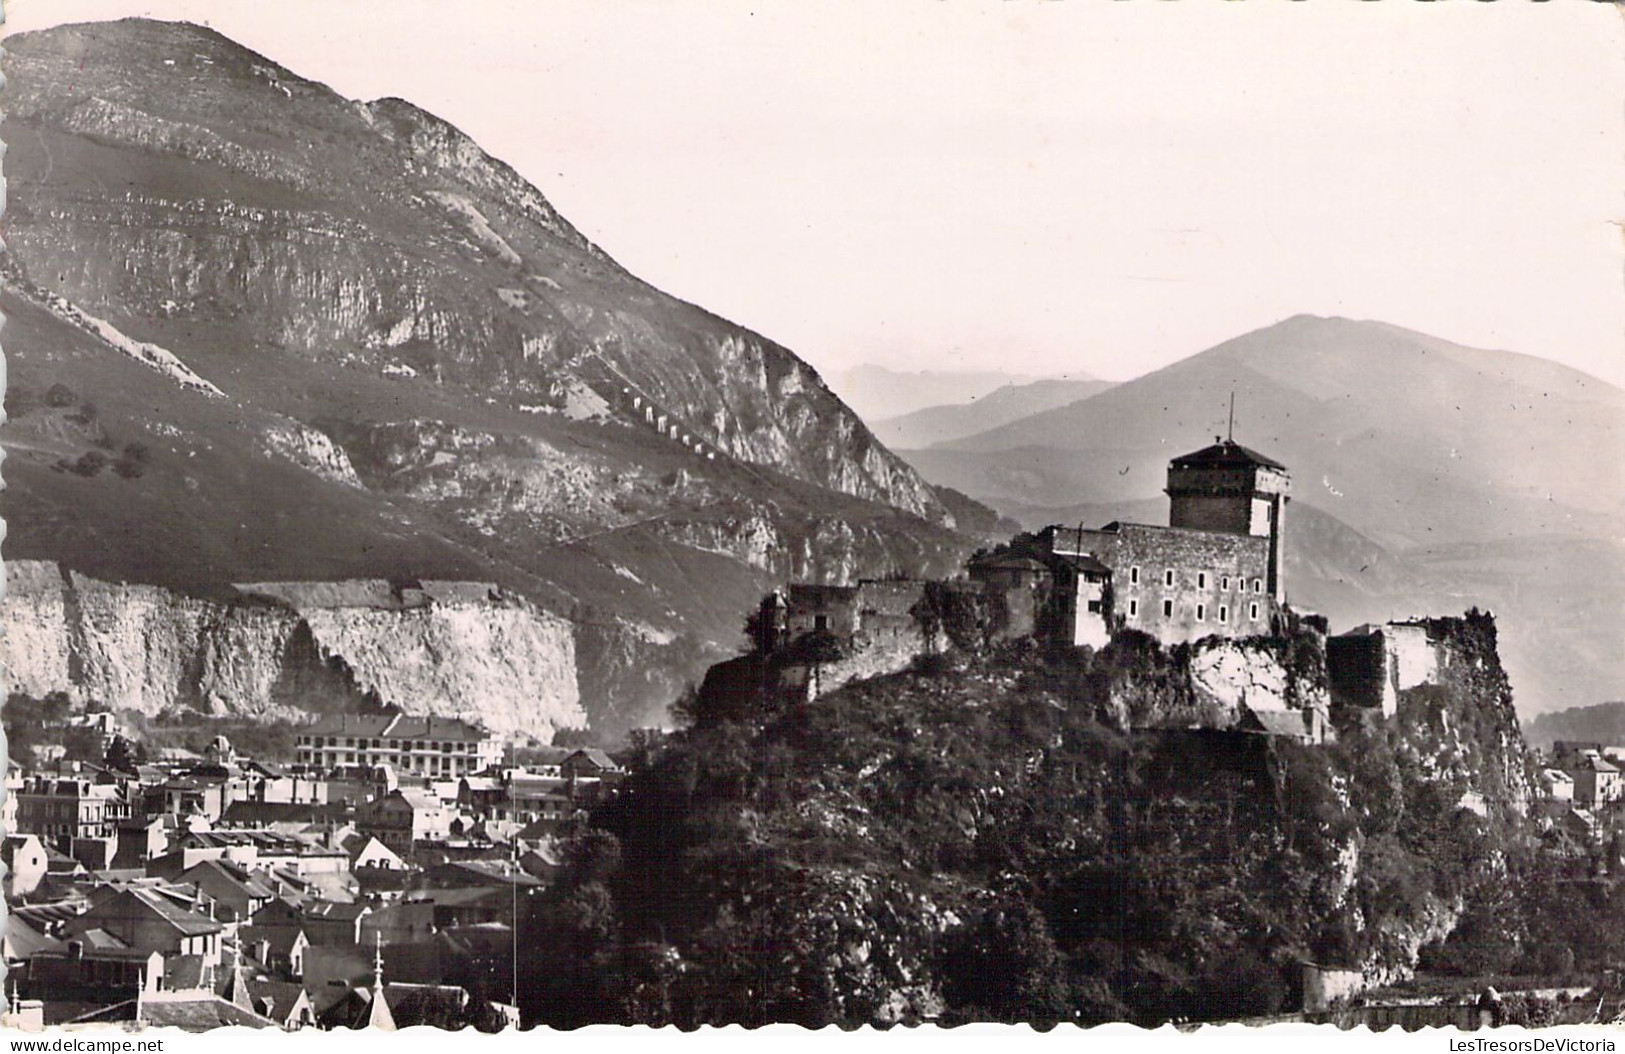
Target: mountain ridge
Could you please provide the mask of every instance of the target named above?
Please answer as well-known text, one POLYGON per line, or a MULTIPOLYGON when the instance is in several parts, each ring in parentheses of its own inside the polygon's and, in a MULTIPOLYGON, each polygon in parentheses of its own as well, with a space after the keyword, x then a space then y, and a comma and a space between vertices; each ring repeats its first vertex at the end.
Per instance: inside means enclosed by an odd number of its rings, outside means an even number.
POLYGON ((735 647, 739 605, 788 576, 834 581, 953 567, 969 545, 933 489, 893 453, 786 347, 639 281, 567 222, 538 190, 452 125, 405 101, 351 101, 206 28, 143 19, 67 26, 6 39, 7 265, 0 282, 13 382, 6 399, 8 557, 54 561, 85 575, 204 594, 239 581, 437 578, 496 582, 573 626, 577 691, 587 714, 606 735, 666 720, 665 707, 706 664, 735 647), (176 384, 180 367, 222 394, 176 384))

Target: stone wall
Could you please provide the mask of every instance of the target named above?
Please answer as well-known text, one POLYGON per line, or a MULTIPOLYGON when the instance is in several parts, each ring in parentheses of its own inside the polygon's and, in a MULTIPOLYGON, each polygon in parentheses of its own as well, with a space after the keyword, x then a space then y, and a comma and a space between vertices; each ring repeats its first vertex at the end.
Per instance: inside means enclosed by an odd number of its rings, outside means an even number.
POLYGON ((1326 644, 1328 675, 1333 705, 1379 711, 1386 715, 1393 714, 1397 698, 1392 691, 1388 674, 1386 649, 1381 635, 1352 633, 1329 638, 1326 644))
POLYGON ((1114 529, 1086 530, 1059 528, 1053 532, 1055 551, 1088 553, 1112 569, 1113 610, 1109 613, 1115 624, 1149 633, 1167 645, 1215 635, 1237 637, 1271 633, 1277 606, 1267 590, 1269 578, 1269 539, 1255 536, 1137 524, 1119 524, 1114 529))
POLYGON ((1363 971, 1353 968, 1338 969, 1305 962, 1302 971, 1303 999, 1303 1010, 1308 1013, 1322 1012, 1344 1002, 1365 989, 1366 983, 1363 971))
POLYGON ((1400 691, 1438 682, 1441 651, 1423 623, 1391 622, 1381 625, 1363 626, 1327 641, 1327 662, 1333 702, 1337 705, 1379 710, 1385 716, 1391 716, 1397 711, 1400 691))
POLYGON ((881 635, 860 634, 852 641, 849 653, 836 661, 810 665, 799 664, 783 667, 780 676, 781 687, 798 697, 804 695, 808 702, 852 682, 901 672, 908 669, 918 657, 936 652, 937 648, 916 623, 906 627, 898 626, 881 635))

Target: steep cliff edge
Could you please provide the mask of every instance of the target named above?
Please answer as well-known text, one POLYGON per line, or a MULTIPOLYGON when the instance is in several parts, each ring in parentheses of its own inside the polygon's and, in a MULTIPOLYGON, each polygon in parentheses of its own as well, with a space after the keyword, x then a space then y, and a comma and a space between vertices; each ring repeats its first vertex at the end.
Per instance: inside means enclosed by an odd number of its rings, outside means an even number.
POLYGON ((41 562, 8 561, 8 595, 0 610, 0 646, 13 691, 38 698, 60 690, 75 700, 151 715, 190 712, 287 719, 387 703, 410 713, 435 713, 475 718, 496 731, 549 738, 554 730, 586 724, 577 689, 573 631, 568 623, 483 584, 429 583, 403 590, 384 582, 287 583, 246 586, 208 596, 185 595, 162 587, 106 583, 41 562))

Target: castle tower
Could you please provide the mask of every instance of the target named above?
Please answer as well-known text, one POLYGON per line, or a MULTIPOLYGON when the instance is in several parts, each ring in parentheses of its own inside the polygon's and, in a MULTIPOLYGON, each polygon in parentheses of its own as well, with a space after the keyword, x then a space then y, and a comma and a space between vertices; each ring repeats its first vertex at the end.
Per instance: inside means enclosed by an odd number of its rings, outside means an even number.
POLYGON ((1286 466, 1229 440, 1216 437, 1213 445, 1169 461, 1166 492, 1170 498, 1170 526, 1249 535, 1269 538, 1268 593, 1278 602, 1284 601, 1282 515, 1289 498, 1290 480, 1286 466))

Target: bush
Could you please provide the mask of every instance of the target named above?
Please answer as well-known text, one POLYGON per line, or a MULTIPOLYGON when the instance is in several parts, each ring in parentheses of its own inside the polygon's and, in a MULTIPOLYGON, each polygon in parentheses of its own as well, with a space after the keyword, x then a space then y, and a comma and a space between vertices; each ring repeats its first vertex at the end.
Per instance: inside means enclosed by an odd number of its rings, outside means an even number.
POLYGON ((105 454, 97 450, 93 450, 85 453, 72 465, 72 472, 85 477, 92 477, 98 474, 110 462, 105 454))
POLYGON ((77 400, 77 395, 72 389, 60 383, 52 385, 45 393, 44 401, 50 408, 61 409, 73 405, 77 400))
POLYGON ((129 479, 138 479, 147 471, 143 463, 125 457, 117 460, 113 463, 113 471, 122 478, 129 479))
POLYGON ((136 463, 145 464, 149 459, 150 453, 149 449, 145 444, 138 442, 132 442, 125 445, 123 452, 125 459, 136 463))

